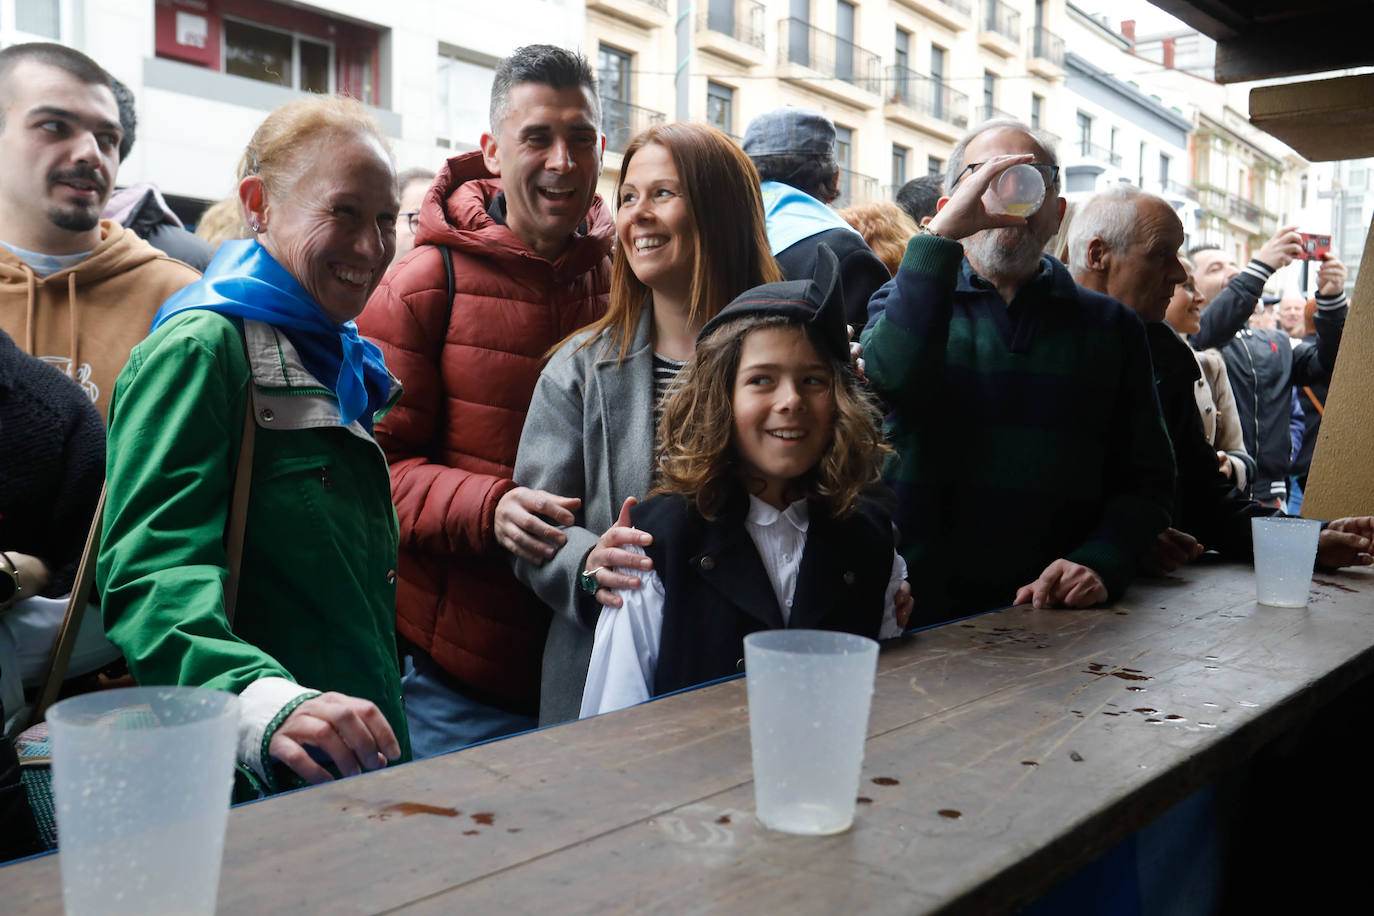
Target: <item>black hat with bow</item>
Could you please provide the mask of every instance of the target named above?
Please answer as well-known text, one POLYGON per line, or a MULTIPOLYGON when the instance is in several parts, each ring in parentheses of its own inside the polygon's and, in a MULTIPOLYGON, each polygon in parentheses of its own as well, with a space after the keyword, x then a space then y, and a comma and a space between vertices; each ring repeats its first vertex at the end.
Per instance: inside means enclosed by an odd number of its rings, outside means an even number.
POLYGON ((812 278, 763 284, 743 292, 706 324, 698 336, 698 342, 703 341, 718 328, 745 317, 778 315, 793 319, 803 325, 812 341, 832 356, 844 361, 849 360, 849 342, 843 310, 843 294, 837 257, 827 245, 819 244, 812 278))

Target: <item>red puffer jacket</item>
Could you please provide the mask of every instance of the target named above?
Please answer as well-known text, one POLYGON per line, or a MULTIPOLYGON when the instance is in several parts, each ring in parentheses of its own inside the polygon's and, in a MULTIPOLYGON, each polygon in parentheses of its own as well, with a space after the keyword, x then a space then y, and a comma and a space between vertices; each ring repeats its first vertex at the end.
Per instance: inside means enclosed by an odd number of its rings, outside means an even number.
POLYGON ((538 255, 486 212, 500 186, 475 152, 450 159, 421 204, 416 248, 394 265, 357 321, 361 332, 381 345, 388 366, 405 387, 401 402, 377 425, 377 438, 388 456, 401 537, 397 599, 397 629, 484 701, 527 714, 537 712, 541 658, 550 611, 512 576, 507 557, 494 538, 494 512, 499 499, 514 486, 511 479, 523 422, 548 348, 601 315, 607 307, 614 226, 608 208, 597 195, 574 243, 552 264, 538 255), (456 296, 449 307, 443 258, 435 244, 452 249, 456 296))

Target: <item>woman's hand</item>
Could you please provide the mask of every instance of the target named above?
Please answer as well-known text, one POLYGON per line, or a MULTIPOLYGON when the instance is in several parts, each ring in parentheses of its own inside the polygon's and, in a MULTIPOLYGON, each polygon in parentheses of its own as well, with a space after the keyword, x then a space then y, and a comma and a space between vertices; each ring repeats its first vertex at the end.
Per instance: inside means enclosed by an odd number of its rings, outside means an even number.
POLYGON ((312 758, 306 747, 314 748, 328 756, 343 776, 354 776, 365 770, 376 770, 400 758, 400 747, 391 727, 377 706, 370 701, 333 692, 328 692, 300 703, 274 732, 269 743, 269 754, 312 785, 332 781, 331 774, 312 758))
POLYGON ((653 569, 651 558, 622 549, 626 545, 649 546, 653 540, 650 534, 631 527, 629 511, 639 501, 631 496, 624 503, 615 524, 602 535, 585 560, 584 571, 594 570, 598 586, 595 596, 599 603, 607 607, 621 607, 621 599, 613 594, 614 589, 637 589, 643 583, 638 577, 616 572, 615 569, 653 569))
POLYGON ((582 500, 524 487, 516 487, 502 496, 495 511, 494 534, 499 544, 516 557, 541 566, 566 543, 566 535, 553 525, 567 526, 575 524, 573 511, 580 507, 582 500))

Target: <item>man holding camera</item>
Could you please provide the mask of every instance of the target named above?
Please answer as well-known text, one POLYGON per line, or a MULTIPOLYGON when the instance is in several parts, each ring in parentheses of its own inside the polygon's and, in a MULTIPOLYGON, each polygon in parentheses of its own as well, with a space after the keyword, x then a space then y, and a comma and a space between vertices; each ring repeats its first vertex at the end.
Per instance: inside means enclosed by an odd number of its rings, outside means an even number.
POLYGON ((1294 227, 1283 227, 1259 249, 1243 270, 1217 246, 1201 245, 1188 252, 1194 264, 1198 291, 1209 301, 1200 318, 1201 329, 1189 339, 1195 349, 1221 348, 1237 403, 1245 446, 1258 464, 1251 495, 1262 504, 1282 508, 1286 501, 1288 474, 1292 458, 1290 424, 1293 387, 1328 382, 1336 357, 1347 311, 1345 292, 1346 267, 1329 253, 1321 261, 1318 271, 1316 335, 1293 348, 1285 331, 1256 329, 1247 324, 1265 283, 1274 272, 1304 255, 1303 235, 1294 227))

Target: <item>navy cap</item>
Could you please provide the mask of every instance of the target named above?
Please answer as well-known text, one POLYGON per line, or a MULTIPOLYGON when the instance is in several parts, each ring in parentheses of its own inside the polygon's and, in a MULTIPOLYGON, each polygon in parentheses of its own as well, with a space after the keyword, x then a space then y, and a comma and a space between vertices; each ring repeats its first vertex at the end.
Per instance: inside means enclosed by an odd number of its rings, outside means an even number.
POLYGON ((828 245, 820 244, 817 249, 816 264, 812 278, 764 284, 743 292, 705 325, 697 338, 699 343, 718 328, 740 319, 755 316, 786 316, 804 325, 813 341, 843 362, 849 360, 849 341, 845 323, 843 293, 837 257, 828 245))
POLYGON ((755 118, 747 127, 742 143, 743 150, 750 158, 777 155, 805 155, 821 157, 834 155, 837 132, 832 121, 818 112, 806 108, 786 107, 768 112, 755 118))

